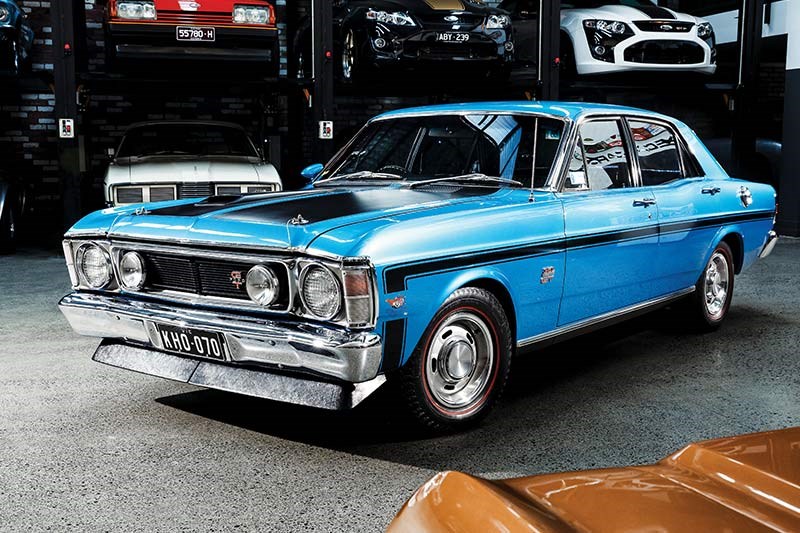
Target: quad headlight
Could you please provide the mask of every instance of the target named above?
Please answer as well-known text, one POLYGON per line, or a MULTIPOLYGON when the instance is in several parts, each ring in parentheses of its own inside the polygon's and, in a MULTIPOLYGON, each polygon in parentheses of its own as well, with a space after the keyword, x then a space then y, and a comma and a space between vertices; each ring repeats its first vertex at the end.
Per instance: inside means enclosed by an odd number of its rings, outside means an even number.
POLYGON ((511 20, 509 16, 505 15, 491 15, 487 18, 486 25, 486 29, 500 29, 505 28, 511 25, 511 20))
POLYGON ((616 35, 624 35, 630 28, 624 23, 620 21, 602 20, 586 20, 583 25, 587 28, 594 29, 599 32, 616 35))
POLYGON ((125 1, 118 2, 116 6, 117 16, 124 19, 137 20, 155 20, 157 17, 155 5, 154 1, 146 0, 139 0, 133 1, 127 0, 125 1))
POLYGON ((120 283, 125 289, 138 291, 144 286, 146 277, 145 263, 143 257, 136 252, 127 252, 121 258, 119 264, 119 271, 120 283))
POLYGON ((265 25, 270 22, 271 15, 270 8, 265 6, 239 5, 235 5, 233 11, 233 22, 239 24, 258 24, 265 25))
POLYGON ((409 14, 401 12, 389 12, 369 9, 366 14, 366 18, 369 20, 373 20, 378 22, 400 26, 416 26, 416 24, 409 14))
POLYGON ((76 259, 76 264, 79 277, 81 282, 90 288, 95 289, 101 289, 106 287, 110 283, 113 273, 111 261, 109 255, 103 248, 96 244, 92 243, 86 243, 77 250, 76 259))
POLYGON ((698 37, 702 39, 706 39, 710 37, 713 33, 713 28, 711 24, 707 22, 698 24, 697 29, 697 33, 698 37))
POLYGON ((278 279, 274 271, 269 267, 262 265, 256 265, 248 271, 246 278, 246 287, 248 295, 254 302, 264 307, 270 306, 276 302, 278 298, 280 288, 278 279))
POLYGON ((317 317, 326 320, 334 318, 340 312, 342 304, 342 291, 338 279, 328 268, 317 265, 312 265, 305 268, 300 278, 300 292, 303 303, 307 310, 317 317))

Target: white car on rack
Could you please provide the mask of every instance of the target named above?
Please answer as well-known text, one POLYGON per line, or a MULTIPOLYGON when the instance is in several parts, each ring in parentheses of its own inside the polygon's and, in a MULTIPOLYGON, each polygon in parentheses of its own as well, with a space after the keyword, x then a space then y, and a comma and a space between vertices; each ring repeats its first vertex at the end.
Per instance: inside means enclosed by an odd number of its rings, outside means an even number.
POLYGON ((562 58, 570 67, 574 66, 576 75, 585 75, 643 71, 660 72, 687 72, 713 74, 716 70, 716 48, 714 31, 710 23, 706 20, 657 6, 648 0, 570 0, 562 2, 561 18, 562 40, 562 58))
POLYGON ((104 181, 105 198, 108 205, 121 205, 189 198, 202 198, 218 195, 236 195, 282 191, 282 182, 275 167, 266 161, 242 127, 232 123, 203 121, 159 121, 134 124, 126 132, 113 157, 104 181))

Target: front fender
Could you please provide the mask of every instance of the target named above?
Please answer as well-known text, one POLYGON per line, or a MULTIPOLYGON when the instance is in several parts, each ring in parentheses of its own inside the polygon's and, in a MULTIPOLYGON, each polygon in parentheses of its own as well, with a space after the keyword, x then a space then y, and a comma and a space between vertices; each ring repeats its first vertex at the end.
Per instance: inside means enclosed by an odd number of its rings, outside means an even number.
MULTIPOLYGON (((404 314, 406 322, 405 339, 399 361, 400 367, 406 363, 422 338, 425 331, 440 308, 453 293, 460 288, 472 285, 483 285, 487 282, 501 285, 511 297, 512 302, 516 300, 512 284, 506 275, 493 265, 487 265, 457 272, 446 272, 408 280, 408 289, 404 292, 406 310, 404 314)), ((512 324, 512 330, 517 328, 512 324)), ((510 322, 514 318, 509 316, 510 322)))

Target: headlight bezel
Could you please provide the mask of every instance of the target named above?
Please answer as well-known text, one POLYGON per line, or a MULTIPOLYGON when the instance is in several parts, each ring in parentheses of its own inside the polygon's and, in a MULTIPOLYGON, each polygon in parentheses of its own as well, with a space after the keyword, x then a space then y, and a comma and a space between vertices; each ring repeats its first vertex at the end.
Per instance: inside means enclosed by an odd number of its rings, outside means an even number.
POLYGON ((144 288, 147 278, 147 270, 145 261, 142 255, 135 251, 127 251, 120 256, 118 266, 117 266, 119 274, 119 284, 123 289, 131 291, 140 291, 144 288), (131 284, 126 283, 125 264, 126 258, 133 258, 138 264, 140 268, 139 275, 139 279, 137 283, 131 284))
POLYGON ((242 4, 234 4, 231 14, 233 23, 236 24, 250 25, 267 26, 273 22, 273 12, 272 7, 264 5, 242 4), (258 19, 250 16, 256 12, 263 13, 263 16, 259 16, 258 19), (244 16, 241 20, 237 18, 237 12, 240 12, 244 16))
POLYGON ((635 35, 635 33, 631 26, 622 21, 607 19, 587 19, 583 21, 583 27, 589 47, 590 53, 593 59, 606 62, 614 62, 616 46, 635 35))
POLYGON ((418 25, 411 15, 406 12, 398 11, 391 12, 369 8, 365 15, 366 19, 372 21, 402 27, 415 27, 418 25))
POLYGON ((157 11, 154 0, 121 0, 115 4, 115 17, 126 20, 158 20, 157 11), (122 6, 141 6, 141 15, 138 16, 133 14, 122 6))
POLYGON ((99 243, 94 241, 89 241, 79 245, 75 252, 75 268, 80 285, 91 290, 102 290, 109 287, 115 278, 114 266, 109 253, 107 249, 99 243), (92 249, 98 249, 105 260, 105 264, 107 271, 105 278, 102 283, 96 284, 91 282, 84 269, 84 261, 87 252, 92 249))
POLYGON ((331 268, 319 262, 309 262, 302 267, 298 280, 297 292, 304 309, 309 315, 315 318, 326 321, 335 321, 341 314, 343 306, 343 293, 341 280, 331 268), (308 276, 315 270, 321 271, 327 274, 333 282, 337 299, 337 304, 332 312, 326 313, 318 313, 308 300, 305 289, 308 276))
POLYGON ((485 24, 485 29, 506 29, 511 26, 511 19, 508 15, 502 14, 492 14, 487 17, 485 24))
POLYGON ((280 296, 281 286, 277 275, 271 267, 265 264, 259 264, 252 267, 248 272, 245 278, 245 285, 247 293, 251 301, 264 308, 269 308, 275 305, 280 296), (272 295, 268 302, 254 294, 256 288, 251 285, 255 283, 254 278, 259 275, 271 285, 272 295))

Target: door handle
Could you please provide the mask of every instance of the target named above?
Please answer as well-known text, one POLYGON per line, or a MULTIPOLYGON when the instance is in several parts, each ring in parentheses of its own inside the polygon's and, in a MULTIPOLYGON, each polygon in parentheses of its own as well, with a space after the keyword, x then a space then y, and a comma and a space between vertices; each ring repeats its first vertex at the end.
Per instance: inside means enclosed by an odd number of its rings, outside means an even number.
POLYGON ((719 187, 709 187, 701 189, 702 194, 707 194, 712 195, 712 196, 721 192, 721 188, 719 187))
POLYGON ((648 207, 654 205, 657 203, 655 199, 642 199, 640 200, 636 200, 633 202, 633 206, 636 207, 648 207))

